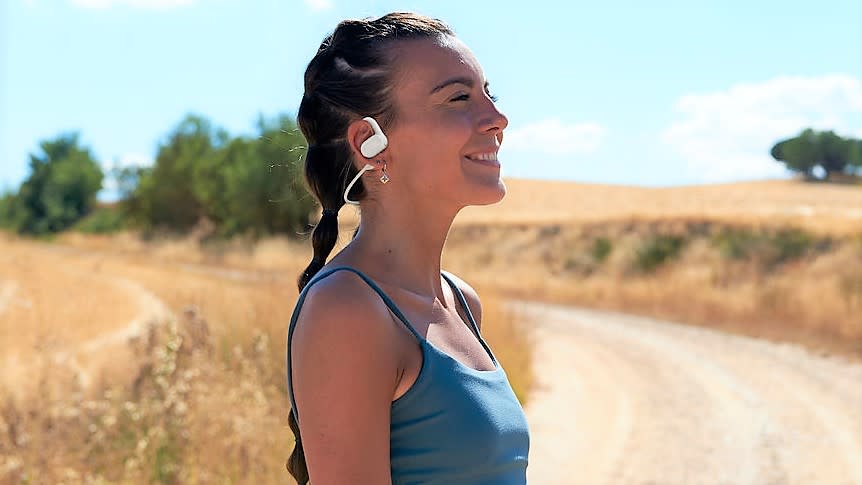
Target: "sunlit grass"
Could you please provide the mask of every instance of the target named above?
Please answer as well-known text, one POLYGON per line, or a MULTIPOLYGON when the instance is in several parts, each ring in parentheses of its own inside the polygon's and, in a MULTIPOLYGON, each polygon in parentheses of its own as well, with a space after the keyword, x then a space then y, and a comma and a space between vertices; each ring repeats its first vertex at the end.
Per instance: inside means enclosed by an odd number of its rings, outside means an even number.
MULTIPOLYGON (((288 403, 284 377, 284 341, 296 294, 295 278, 310 256, 303 244, 277 238, 253 245, 239 241, 202 248, 191 240, 138 241, 126 235, 112 237, 69 234, 58 239, 68 248, 53 256, 58 249, 8 238, 4 242, 5 255, 26 263, 7 277, 16 280, 32 274, 50 275, 49 267, 62 262, 67 269, 90 270, 89 274, 68 282, 55 281, 65 289, 64 297, 81 305, 81 311, 48 318, 46 325, 62 326, 69 336, 57 347, 31 350, 25 373, 10 371, 8 375, 31 380, 32 388, 4 392, 0 420, 0 481, 39 483, 290 483, 284 464, 294 443, 287 422, 288 403), (92 356, 74 349, 92 338, 94 314, 114 315, 114 325, 121 328, 138 308, 123 298, 125 288, 82 284, 98 276, 109 276, 136 282, 164 303, 175 316, 155 322, 129 344, 119 342, 92 356), (86 388, 73 372, 53 359, 60 353, 69 354, 93 374, 86 388), (123 372, 97 372, 96 364, 123 372)), ((484 334, 507 370, 518 397, 526 400, 529 383, 529 346, 524 345, 516 324, 498 305, 491 291, 483 298, 484 334)), ((31 345, 40 335, 17 339, 6 313, 0 313, 4 326, 4 346, 31 345)), ((57 294, 27 292, 26 296, 37 309, 49 310, 57 294)), ((34 286, 53 284, 47 279, 34 286)))
MULTIPOLYGON (((310 259, 309 243, 286 238, 200 243, 196 237, 141 239, 131 232, 108 235, 66 233, 54 239, 55 245, 20 240, 0 232, 0 346, 4 360, 0 416, 0 482, 23 483, 290 483, 284 464, 293 444, 286 420, 289 407, 284 381, 284 341, 297 293, 295 279, 310 259), (174 316, 159 318, 129 343, 112 341, 84 352, 87 343, 124 327, 149 301, 141 291, 162 302, 174 316)), ((537 299, 638 313, 794 343, 862 358, 862 195, 860 188, 771 182, 657 189, 510 180, 508 197, 497 206, 466 209, 456 222, 446 246, 443 267, 469 282, 479 293, 483 307, 482 332, 500 360, 520 401, 529 406, 533 371, 529 327, 506 304, 512 298, 537 299)), ((337 250, 348 241, 356 220, 347 208, 340 219, 343 231, 337 250)))

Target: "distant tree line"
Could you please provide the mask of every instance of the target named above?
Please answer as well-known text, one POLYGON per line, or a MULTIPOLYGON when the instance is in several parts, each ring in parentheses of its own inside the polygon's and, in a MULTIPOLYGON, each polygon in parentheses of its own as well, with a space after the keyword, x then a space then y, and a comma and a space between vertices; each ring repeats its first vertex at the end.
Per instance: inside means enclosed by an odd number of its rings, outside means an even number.
POLYGON ((30 174, 16 191, 0 195, 0 226, 18 233, 37 236, 53 234, 70 228, 102 232, 128 227, 151 233, 156 231, 184 233, 205 219, 210 222, 216 236, 284 234, 295 235, 306 228, 315 202, 306 190, 302 174, 302 164, 305 142, 291 117, 280 115, 272 119, 258 118, 255 137, 230 136, 225 130, 215 127, 204 116, 189 114, 176 125, 159 144, 154 164, 148 167, 116 167, 108 174, 114 178, 120 194, 119 202, 108 207, 100 207, 96 199, 105 175, 89 149, 80 146, 79 133, 64 133, 54 139, 40 142, 41 153, 30 155, 30 174))
MULTIPOLYGON (((29 235, 48 235, 71 228, 94 232, 106 232, 127 227, 150 232, 163 231, 184 233, 203 221, 210 221, 215 236, 286 234, 293 235, 306 229, 315 201, 306 190, 302 174, 302 159, 305 143, 292 118, 282 114, 271 119, 257 118, 255 137, 232 136, 199 114, 188 114, 159 143, 154 165, 147 167, 116 167, 109 172, 120 192, 120 202, 110 207, 99 207, 95 196, 101 189, 105 175, 89 148, 81 146, 78 133, 65 133, 39 143, 40 152, 29 156, 30 174, 16 191, 0 195, 0 227, 29 235)), ((857 174, 862 168, 862 140, 841 137, 832 132, 807 129, 795 137, 777 142, 771 149, 771 155, 789 169, 803 174, 810 179, 831 179, 837 174, 857 174)))
POLYGON ((821 178, 829 180, 837 174, 856 174, 862 167, 862 140, 838 136, 832 131, 816 131, 809 128, 801 132, 798 136, 780 141, 773 146, 770 153, 774 159, 785 164, 788 169, 803 174, 809 179, 821 178))
POLYGON ((99 164, 95 162, 89 149, 80 147, 77 133, 64 133, 55 139, 40 142, 41 154, 30 155, 30 175, 21 185, 17 192, 4 194, 0 200, 0 226, 26 234, 41 234, 59 232, 69 227, 91 211, 96 201, 96 194, 102 186, 103 174, 99 164))

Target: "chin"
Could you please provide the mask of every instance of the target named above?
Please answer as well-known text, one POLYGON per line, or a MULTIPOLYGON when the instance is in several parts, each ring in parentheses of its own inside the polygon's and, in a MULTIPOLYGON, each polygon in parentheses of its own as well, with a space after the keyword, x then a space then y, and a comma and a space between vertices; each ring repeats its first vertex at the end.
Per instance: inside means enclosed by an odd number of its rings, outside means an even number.
POLYGON ((494 186, 486 185, 471 191, 468 204, 477 206, 490 205, 500 202, 505 196, 507 192, 507 188, 503 180, 499 178, 494 186))

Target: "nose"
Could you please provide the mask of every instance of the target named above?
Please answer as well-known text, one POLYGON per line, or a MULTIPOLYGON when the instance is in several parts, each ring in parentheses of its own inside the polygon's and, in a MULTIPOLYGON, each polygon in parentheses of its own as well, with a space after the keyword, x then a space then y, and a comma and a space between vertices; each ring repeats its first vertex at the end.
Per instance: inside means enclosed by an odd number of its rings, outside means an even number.
POLYGON ((480 125, 480 130, 483 132, 502 132, 508 125, 508 118, 500 111, 495 103, 488 98, 487 99, 487 108, 483 113, 480 125))

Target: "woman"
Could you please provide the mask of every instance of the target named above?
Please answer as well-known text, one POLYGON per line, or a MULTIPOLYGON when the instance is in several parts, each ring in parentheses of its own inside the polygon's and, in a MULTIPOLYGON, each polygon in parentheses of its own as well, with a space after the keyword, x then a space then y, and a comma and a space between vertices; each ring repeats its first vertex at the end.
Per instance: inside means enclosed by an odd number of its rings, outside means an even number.
POLYGON ((301 291, 287 335, 287 376, 292 409, 288 420, 297 443, 286 467, 301 485, 310 479, 314 485, 447 484, 524 484, 530 438, 526 419, 503 370, 480 334, 481 306, 475 291, 461 279, 441 270, 441 252, 453 219, 464 206, 497 203, 506 193, 496 156, 508 120, 495 106, 480 65, 469 50, 443 22, 414 14, 394 13, 372 20, 344 20, 323 42, 305 72, 305 90, 297 120, 309 145, 305 165, 307 183, 324 210, 313 234, 314 258, 298 280, 301 291), (349 244, 326 263, 338 235, 337 212, 346 203, 357 203, 361 213, 360 225, 349 244))

